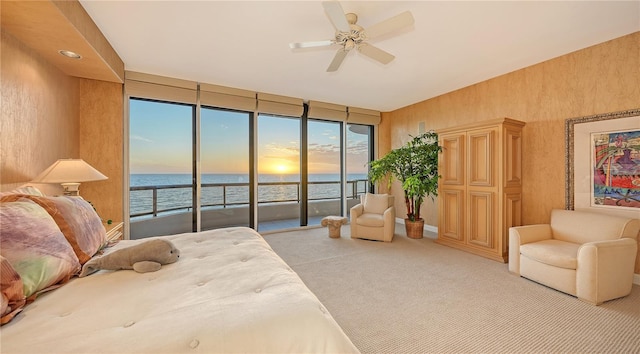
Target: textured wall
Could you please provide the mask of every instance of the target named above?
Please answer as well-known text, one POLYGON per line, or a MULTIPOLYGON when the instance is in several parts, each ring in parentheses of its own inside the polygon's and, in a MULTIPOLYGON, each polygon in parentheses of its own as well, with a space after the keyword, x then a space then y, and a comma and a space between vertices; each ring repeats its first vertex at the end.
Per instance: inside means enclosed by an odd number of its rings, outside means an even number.
MULTIPOLYGON (((640 107, 640 31, 632 34, 569 54, 391 112, 383 114, 381 129, 392 133, 387 139, 381 134, 381 153, 406 141, 408 134, 418 134, 418 122, 425 122, 426 129, 436 129, 502 117, 509 117, 527 122, 523 132, 523 224, 548 222, 551 208, 564 208, 565 187, 564 126, 565 119, 640 107)), ((437 225, 437 208, 434 204, 426 206, 426 222, 430 225, 437 225)), ((640 255, 636 262, 636 273, 640 273, 640 255)), ((395 196, 402 195, 397 185, 393 189, 395 196)), ((395 208, 405 208, 400 203, 395 208)))
POLYGON ((81 187, 81 193, 84 198, 91 201, 102 218, 117 221, 124 221, 123 208, 123 97, 123 84, 85 79, 80 79, 80 156, 86 161, 108 177, 109 180, 85 183, 81 187))
MULTIPOLYGON (((79 84, 78 79, 66 75, 40 57, 32 50, 24 45, 6 32, 2 30, 1 41, 1 55, 2 119, 0 123, 0 175, 2 190, 8 190, 28 182, 59 158, 79 158, 79 124, 78 120, 79 84)), ((58 185, 37 185, 48 193, 60 193, 63 189, 58 185)))
MULTIPOLYGON (((93 203, 103 219, 123 220, 123 103, 122 84, 70 77, 46 61, 35 52, 3 30, 1 46, 2 119, 0 123, 0 184, 4 192, 28 182, 59 158, 82 158, 110 178, 106 181, 83 183, 80 188, 82 196, 93 203)), ((51 195, 62 194, 62 188, 57 184, 37 184, 38 188, 51 195)))

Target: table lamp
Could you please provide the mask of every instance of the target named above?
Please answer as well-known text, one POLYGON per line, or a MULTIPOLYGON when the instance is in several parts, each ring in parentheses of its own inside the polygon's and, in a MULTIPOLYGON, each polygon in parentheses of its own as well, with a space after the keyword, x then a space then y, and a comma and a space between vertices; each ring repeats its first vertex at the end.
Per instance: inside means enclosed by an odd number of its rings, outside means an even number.
POLYGON ((78 196, 80 182, 104 180, 109 179, 82 159, 59 159, 32 180, 35 183, 60 183, 64 189, 64 195, 71 195, 78 196))

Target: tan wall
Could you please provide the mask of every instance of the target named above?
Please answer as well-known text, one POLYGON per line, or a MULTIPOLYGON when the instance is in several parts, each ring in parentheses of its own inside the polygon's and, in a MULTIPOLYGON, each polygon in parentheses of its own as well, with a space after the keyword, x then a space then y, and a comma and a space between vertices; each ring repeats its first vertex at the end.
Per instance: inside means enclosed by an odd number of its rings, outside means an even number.
POLYGON ((124 221, 123 206, 123 168, 124 164, 123 155, 123 84, 86 79, 80 79, 80 157, 107 176, 109 180, 87 183, 81 185, 83 197, 93 203, 100 216, 105 220, 124 221))
MULTIPOLYGON (((523 134, 523 224, 548 222, 551 208, 564 208, 565 188, 564 125, 565 119, 640 107, 640 31, 632 34, 557 58, 391 112, 382 115, 381 130, 391 131, 389 141, 383 141, 384 134, 380 138, 381 153, 406 141, 408 134, 418 134, 418 122, 425 122, 426 129, 437 129, 502 117, 509 117, 527 122, 523 134)), ((425 205, 426 222, 430 225, 437 225, 437 204, 425 205)), ((395 196, 401 195, 401 191, 396 184, 393 189, 395 196)), ((636 273, 640 273, 640 253, 636 263, 636 273)), ((397 202, 396 208, 404 209, 404 205, 397 202)))
MULTIPOLYGON (((2 117, 0 129, 0 149, 1 161, 0 174, 2 190, 8 190, 28 182, 58 159, 79 157, 79 114, 78 110, 79 94, 79 80, 68 76, 44 60, 35 52, 4 31, 2 31, 1 39, 2 117)), ((49 193, 60 193, 62 190, 60 186, 41 185, 49 193)))
MULTIPOLYGON (((65 74, 5 31, 1 33, 1 52, 2 118, 0 128, 0 185, 3 191, 9 190, 28 182, 59 158, 82 158, 110 178, 106 181, 83 183, 80 188, 82 196, 91 201, 103 219, 122 220, 123 200, 122 194, 123 148, 122 117, 123 105, 122 84, 75 78, 65 74)), ((38 184, 38 188, 51 195, 60 194, 63 188, 56 184, 38 184)))

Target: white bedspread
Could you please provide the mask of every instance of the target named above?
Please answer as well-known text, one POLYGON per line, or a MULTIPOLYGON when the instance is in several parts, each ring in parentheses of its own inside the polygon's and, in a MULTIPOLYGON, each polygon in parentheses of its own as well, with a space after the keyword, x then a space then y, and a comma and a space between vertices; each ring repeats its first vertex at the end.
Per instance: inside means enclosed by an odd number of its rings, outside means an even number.
MULTIPOLYGON (((180 260, 155 272, 141 274, 131 270, 101 271, 85 278, 77 278, 60 288, 40 297, 9 323, 0 329, 1 353, 226 353, 235 352, 258 353, 314 353, 318 352, 351 353, 358 351, 322 304, 301 280, 255 231, 247 228, 229 228, 204 232, 167 236, 181 251, 180 260)), ((125 247, 144 240, 120 241, 113 249, 125 247)))

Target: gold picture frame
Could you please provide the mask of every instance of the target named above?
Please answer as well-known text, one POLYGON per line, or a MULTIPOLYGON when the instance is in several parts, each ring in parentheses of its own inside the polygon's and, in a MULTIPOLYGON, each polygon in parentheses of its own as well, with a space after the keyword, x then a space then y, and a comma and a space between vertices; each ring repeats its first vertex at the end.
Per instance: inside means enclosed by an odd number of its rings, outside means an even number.
MULTIPOLYGON (((593 175, 591 170, 591 133, 603 131, 610 131, 626 129, 640 129, 640 108, 568 119, 565 122, 565 209, 569 210, 582 209, 599 209, 584 201, 589 199, 591 191, 589 185, 592 181, 593 175), (576 174, 581 177, 576 181, 576 174)), ((627 211, 627 213, 640 213, 637 211, 627 211)))

